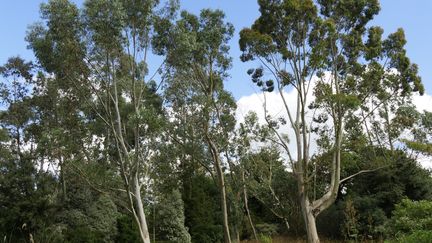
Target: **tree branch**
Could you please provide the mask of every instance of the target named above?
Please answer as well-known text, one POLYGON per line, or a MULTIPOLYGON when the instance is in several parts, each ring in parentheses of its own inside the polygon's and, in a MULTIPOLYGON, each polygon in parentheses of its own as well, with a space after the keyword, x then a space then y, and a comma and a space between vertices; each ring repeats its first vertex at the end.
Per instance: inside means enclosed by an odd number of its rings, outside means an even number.
POLYGON ((369 170, 362 170, 356 173, 345 178, 340 180, 339 185, 345 182, 346 181, 351 179, 358 175, 365 173, 368 173, 376 171, 386 167, 389 167, 387 166, 381 166, 383 167, 379 167, 375 169, 369 170))

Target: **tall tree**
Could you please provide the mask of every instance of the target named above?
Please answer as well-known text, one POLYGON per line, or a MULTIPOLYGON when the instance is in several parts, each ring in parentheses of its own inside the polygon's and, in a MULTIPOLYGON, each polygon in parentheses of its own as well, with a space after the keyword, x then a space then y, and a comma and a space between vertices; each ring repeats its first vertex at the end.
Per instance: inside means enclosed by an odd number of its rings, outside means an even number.
POLYGON ((122 179, 130 210, 137 224, 143 242, 150 242, 142 195, 144 186, 147 182, 151 159, 158 152, 156 148, 157 139, 163 120, 160 100, 156 92, 157 88, 147 66, 147 59, 151 52, 152 31, 158 14, 162 18, 171 18, 177 9, 177 1, 171 1, 165 6, 160 6, 159 1, 102 0, 86 1, 81 14, 75 5, 66 0, 52 0, 42 6, 42 17, 45 22, 32 27, 27 38, 45 74, 54 78, 58 87, 56 91, 60 96, 75 101, 73 112, 85 122, 89 130, 83 135, 91 141, 95 138, 104 141, 103 145, 106 149, 102 156, 112 165, 116 166, 118 172, 122 179))
POLYGON ((2 77, 2 81, 0 84, 0 104, 7 110, 1 111, 1 128, 4 129, 11 138, 12 145, 10 148, 18 159, 21 157, 24 151, 23 147, 26 143, 25 139, 24 129, 30 125, 33 119, 34 115, 31 110, 29 96, 30 92, 28 87, 31 83, 33 77, 32 72, 33 64, 30 62, 26 62, 22 59, 18 57, 13 57, 8 59, 7 63, 3 66, 0 66, 0 74, 2 77))
POLYGON ((84 122, 82 100, 83 95, 88 94, 88 91, 77 91, 76 86, 79 80, 87 76, 88 72, 84 63, 85 49, 79 35, 82 27, 79 18, 79 12, 76 6, 66 1, 52 1, 41 5, 41 17, 45 21, 47 28, 41 23, 31 26, 26 38, 29 44, 29 48, 33 50, 41 67, 38 74, 35 78, 32 102, 37 115, 37 122, 30 131, 35 137, 34 143, 39 145, 36 150, 42 169, 51 165, 50 169, 58 172, 61 183, 61 188, 63 201, 67 201, 67 173, 69 162, 74 158, 83 157, 82 142, 76 141, 85 141, 86 134, 83 124, 84 122), (48 161, 48 166, 44 164, 48 161))
POLYGON ((32 241, 43 226, 51 222, 49 215, 54 204, 51 199, 53 188, 55 180, 53 176, 38 169, 34 159, 35 154, 32 134, 27 131, 35 122, 35 115, 32 109, 29 86, 32 82, 32 64, 18 57, 12 57, 4 66, 0 66, 1 81, 0 86, 0 101, 2 108, 0 112, 0 205, 0 212, 2 216, 0 220, 0 233, 5 241, 11 242, 26 241, 32 241))
MULTIPOLYGON (((346 123, 354 121, 361 127, 370 125, 362 122, 385 105, 389 98, 396 96, 409 96, 414 90, 423 93, 424 89, 417 74, 417 66, 408 60, 404 46, 406 42, 402 29, 391 35, 385 40, 381 40, 383 31, 380 27, 367 27, 368 22, 379 12, 380 6, 377 0, 352 1, 348 0, 329 1, 325 0, 312 1, 288 0, 279 0, 263 1, 259 0, 260 16, 251 27, 241 30, 240 47, 243 52, 242 61, 258 60, 263 67, 248 71, 252 76, 252 80, 265 91, 277 90, 284 106, 288 124, 294 135, 293 141, 295 145, 294 152, 289 148, 287 138, 274 129, 298 182, 298 193, 309 242, 319 242, 316 226, 316 217, 336 201, 340 183, 344 181, 341 177, 341 153, 345 139, 346 123), (332 154, 332 161, 329 175, 331 179, 326 191, 319 198, 312 197, 314 168, 311 159, 315 151, 311 150, 311 134, 315 130, 321 135, 322 149, 332 154), (291 108, 283 91, 288 88, 293 89, 297 95, 296 108, 291 108), (311 103, 308 98, 315 80, 314 94, 316 99, 311 103), (374 107, 371 111, 369 106, 363 106, 369 100, 374 107), (391 90, 391 95, 382 96, 383 91, 391 90), (315 110, 315 114, 308 114, 308 108, 315 110)), ((268 117, 267 121, 274 127, 274 120, 268 117)), ((389 145, 393 144, 389 135, 389 145)), ((389 129, 383 131, 388 134, 389 129)))
MULTIPOLYGON (((229 46, 227 44, 233 33, 233 26, 224 21, 224 14, 220 11, 202 10, 199 17, 186 12, 181 12, 181 19, 174 24, 161 25, 159 30, 160 34, 157 43, 160 48, 160 54, 167 54, 167 84, 166 95, 169 107, 175 112, 186 110, 188 116, 193 117, 195 136, 200 137, 204 143, 207 154, 211 156, 220 194, 220 203, 222 211, 224 236, 225 242, 231 242, 228 214, 227 191, 224 168, 222 157, 230 140, 230 132, 234 129, 235 121, 234 117, 235 103, 231 95, 223 89, 223 83, 227 75, 227 70, 231 64, 231 59, 228 55, 229 46)), ((173 117, 181 121, 181 117, 173 117)), ((187 126, 192 124, 181 124, 187 126)))
POLYGON ((411 139, 405 138, 401 140, 406 144, 408 148, 422 153, 427 156, 432 156, 432 112, 424 111, 421 113, 416 110, 414 106, 404 106, 403 109, 398 110, 393 120, 395 121, 394 124, 399 127, 402 131, 410 130, 411 134, 413 135, 411 139))

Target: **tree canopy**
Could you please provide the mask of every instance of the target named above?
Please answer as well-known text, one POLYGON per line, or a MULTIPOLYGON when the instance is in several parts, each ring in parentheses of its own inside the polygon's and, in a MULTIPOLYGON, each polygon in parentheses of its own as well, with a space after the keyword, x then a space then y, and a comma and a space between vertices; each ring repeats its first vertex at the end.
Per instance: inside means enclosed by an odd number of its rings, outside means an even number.
POLYGON ((240 58, 230 56, 231 40, 236 34, 234 27, 222 10, 204 9, 195 14, 182 10, 178 0, 88 0, 80 7, 68 0, 50 0, 40 6, 40 21, 29 26, 26 40, 36 59, 31 62, 15 56, 0 66, 0 236, 4 242, 235 242, 251 241, 269 242, 273 240, 318 242, 322 239, 340 241, 389 240, 418 241, 430 238, 429 212, 432 196, 432 173, 419 164, 420 159, 430 159, 432 138, 432 113, 418 110, 412 102, 413 95, 423 95, 425 90, 418 72, 420 68, 407 57, 405 33, 401 28, 385 37, 383 28, 369 24, 381 9, 378 0, 258 0, 260 14, 253 24, 239 31, 240 58), (264 118, 251 111, 241 120, 237 114, 237 102, 225 86, 226 82, 239 82, 228 75, 234 58, 249 63, 251 68, 244 71, 262 92, 263 103, 253 105, 263 109, 264 118), (271 113, 267 98, 274 94, 284 109, 277 114, 271 113), (288 92, 295 95, 293 104, 287 97, 288 92))

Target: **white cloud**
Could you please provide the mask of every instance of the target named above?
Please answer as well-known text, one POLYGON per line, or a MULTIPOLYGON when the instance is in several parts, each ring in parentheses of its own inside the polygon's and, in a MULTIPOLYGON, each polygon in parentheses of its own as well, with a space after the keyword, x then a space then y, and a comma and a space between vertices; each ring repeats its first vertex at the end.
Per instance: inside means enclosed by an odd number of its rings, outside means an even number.
POLYGON ((432 169, 432 160, 431 156, 419 155, 417 158, 418 164, 419 162, 422 166, 423 167, 428 169, 432 169))
MULTIPOLYGON (((426 94, 426 93, 422 96, 418 95, 418 94, 413 96, 413 103, 416 107, 419 112, 428 111, 428 112, 432 112, 432 95, 426 94)), ((420 155, 418 158, 418 162, 424 167, 430 169, 432 169, 432 156, 430 156, 420 155)))
MULTIPOLYGON (((278 133, 287 135, 290 141, 295 140, 295 134, 289 121, 289 118, 283 101, 280 92, 266 92, 264 93, 254 94, 241 97, 237 102, 237 109, 236 114, 237 122, 240 123, 244 121, 244 119, 248 112, 252 111, 256 113, 260 124, 266 124, 265 117, 265 110, 267 111, 267 115, 270 115, 274 119, 284 118, 288 124, 279 126, 278 133), (266 107, 264 107, 265 101, 266 103, 266 107)), ((292 116, 295 116, 297 108, 297 91, 294 89, 282 92, 292 116)), ((296 158, 297 154, 297 149, 295 143, 293 141, 287 145, 293 158, 296 158)), ((312 153, 316 152, 317 148, 314 137, 312 137, 310 147, 312 153)), ((308 105, 313 99, 312 92, 313 86, 307 97, 308 105)), ((311 111, 307 111, 310 113, 306 115, 309 123, 312 119, 311 111)))
POLYGON ((413 96, 413 103, 417 108, 418 111, 422 112, 425 110, 431 112, 432 112, 432 96, 428 94, 424 94, 423 97, 417 94, 413 96))
MULTIPOLYGON (((282 117, 288 120, 284 105, 280 95, 278 92, 273 92, 269 93, 265 93, 253 94, 241 97, 237 102, 237 107, 236 116, 238 123, 243 122, 245 117, 250 110, 257 114, 260 124, 265 124, 264 102, 266 99, 267 104, 266 108, 269 115, 275 118, 282 117)), ((428 94, 424 94, 423 96, 417 95, 413 95, 413 103, 417 108, 418 111, 423 112, 424 110, 432 112, 432 96, 428 94)), ((293 89, 288 91, 284 91, 283 94, 292 113, 295 114, 297 99, 297 91, 293 89)), ((421 156, 417 159, 423 167, 432 169, 432 157, 421 156)), ((279 132, 287 134, 292 141, 295 137, 292 127, 288 124, 280 127, 279 132)), ((315 140, 312 136, 311 143, 311 154, 316 153, 317 148, 315 140)), ((295 144, 291 142, 289 145, 289 149, 294 157, 296 156, 296 148, 295 144)), ((315 99, 310 91, 308 97, 309 102, 315 99)), ((308 117, 309 123, 312 117, 309 113, 308 117)), ((310 90, 314 89, 312 86, 310 90)))

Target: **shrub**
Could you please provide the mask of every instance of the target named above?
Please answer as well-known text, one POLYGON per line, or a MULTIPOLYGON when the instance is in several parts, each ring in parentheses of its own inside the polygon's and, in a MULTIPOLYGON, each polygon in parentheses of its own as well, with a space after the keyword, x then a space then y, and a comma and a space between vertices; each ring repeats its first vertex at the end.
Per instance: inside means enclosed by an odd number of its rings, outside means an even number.
POLYGON ((273 224, 261 223, 263 224, 258 224, 255 226, 257 231, 261 234, 264 235, 271 236, 277 233, 278 227, 277 225, 273 224))
POLYGON ((432 201, 412 201, 405 199, 399 204, 397 204, 392 217, 388 223, 386 228, 389 235, 398 236, 407 235, 412 233, 415 231, 432 231, 432 201))
POLYGON ((117 220, 117 229, 118 229, 116 238, 115 242, 121 243, 125 242, 132 243, 140 243, 141 241, 140 235, 139 235, 138 231, 138 227, 135 222, 133 218, 129 215, 121 215, 117 220))
POLYGON ((412 233, 408 235, 405 235, 396 239, 392 241, 385 241, 390 243, 390 242, 394 243, 398 242, 409 243, 430 243, 432 240, 432 231, 428 231, 420 230, 419 231, 415 231, 412 233))
POLYGON ((263 234, 259 234, 258 238, 260 243, 272 243, 272 238, 269 236, 263 234))

